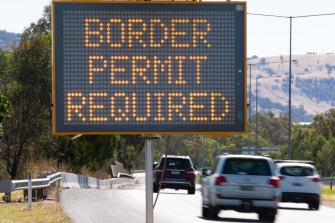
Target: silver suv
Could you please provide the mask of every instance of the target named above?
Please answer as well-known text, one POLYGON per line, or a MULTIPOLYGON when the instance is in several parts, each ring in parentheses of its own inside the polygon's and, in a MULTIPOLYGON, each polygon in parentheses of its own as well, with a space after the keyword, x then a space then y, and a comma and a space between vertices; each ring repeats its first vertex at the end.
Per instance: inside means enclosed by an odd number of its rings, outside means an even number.
POLYGON ((202 183, 202 214, 204 218, 216 218, 221 210, 233 210, 241 212, 254 212, 258 213, 260 221, 274 222, 277 212, 279 191, 278 191, 280 180, 275 174, 275 166, 273 160, 270 158, 261 156, 241 155, 221 155, 216 158, 215 163, 209 175, 203 178, 202 183))

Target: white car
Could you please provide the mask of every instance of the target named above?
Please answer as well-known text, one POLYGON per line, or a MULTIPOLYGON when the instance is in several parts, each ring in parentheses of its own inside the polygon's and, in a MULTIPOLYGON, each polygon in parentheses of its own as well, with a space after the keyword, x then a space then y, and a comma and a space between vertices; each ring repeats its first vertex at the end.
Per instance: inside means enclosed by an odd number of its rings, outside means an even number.
POLYGON ((280 202, 308 203, 309 209, 319 210, 320 201, 321 187, 320 178, 316 169, 314 165, 302 162, 296 161, 283 161, 277 163, 277 174, 281 180, 280 193, 280 202))
POLYGON ((271 158, 261 156, 243 155, 221 155, 216 158, 211 174, 203 178, 202 183, 202 214, 204 218, 216 218, 221 210, 233 210, 241 212, 254 212, 258 213, 260 221, 274 222, 277 213, 278 201, 278 191, 280 180, 275 174, 275 164, 271 158))

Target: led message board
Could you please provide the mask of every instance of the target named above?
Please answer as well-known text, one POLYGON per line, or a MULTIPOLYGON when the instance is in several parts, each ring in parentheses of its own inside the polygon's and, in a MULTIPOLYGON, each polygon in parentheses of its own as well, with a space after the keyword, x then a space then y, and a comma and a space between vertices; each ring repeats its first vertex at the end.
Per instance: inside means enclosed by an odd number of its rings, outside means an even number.
POLYGON ((246 115, 245 78, 245 18, 246 14, 245 3, 183 2, 144 2, 118 2, 88 3, 53 1, 53 134, 72 134, 76 133, 91 134, 126 133, 134 134, 147 133, 209 133, 245 132, 246 115))

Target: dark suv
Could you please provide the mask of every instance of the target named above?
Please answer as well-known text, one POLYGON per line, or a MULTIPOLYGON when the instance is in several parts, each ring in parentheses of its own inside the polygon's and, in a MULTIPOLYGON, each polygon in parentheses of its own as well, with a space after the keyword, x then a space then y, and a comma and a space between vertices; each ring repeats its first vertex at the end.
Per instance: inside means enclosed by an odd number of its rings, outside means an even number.
POLYGON ((192 162, 189 156, 184 156, 166 155, 168 156, 163 155, 154 170, 154 175, 153 190, 156 194, 159 189, 159 185, 161 182, 161 188, 182 189, 188 190, 188 194, 195 194, 195 170, 193 166, 192 162), (164 174, 162 179, 162 176, 164 167, 165 157, 167 157, 166 162, 166 168, 164 174))

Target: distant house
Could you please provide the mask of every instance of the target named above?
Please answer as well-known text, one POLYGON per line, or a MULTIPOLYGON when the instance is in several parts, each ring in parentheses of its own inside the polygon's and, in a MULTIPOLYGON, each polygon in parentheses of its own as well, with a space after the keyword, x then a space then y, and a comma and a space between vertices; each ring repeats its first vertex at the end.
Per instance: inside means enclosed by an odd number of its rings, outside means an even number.
POLYGON ((293 124, 293 125, 300 126, 308 126, 312 124, 312 122, 296 122, 294 123, 293 124))

